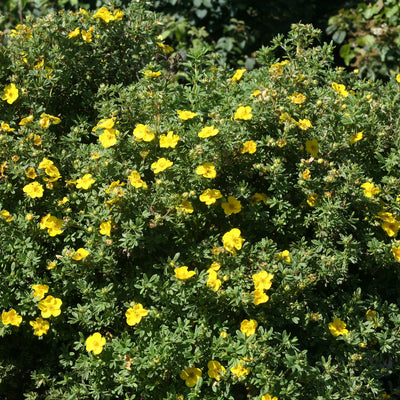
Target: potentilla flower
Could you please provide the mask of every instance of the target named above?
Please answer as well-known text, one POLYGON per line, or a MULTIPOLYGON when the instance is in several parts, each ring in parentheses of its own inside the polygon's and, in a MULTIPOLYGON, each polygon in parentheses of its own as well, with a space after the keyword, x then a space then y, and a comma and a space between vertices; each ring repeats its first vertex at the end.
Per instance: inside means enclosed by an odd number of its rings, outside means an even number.
POLYGON ((206 285, 212 288, 216 291, 218 291, 222 283, 222 282, 219 278, 218 280, 217 272, 211 268, 207 271, 209 275, 206 285))
POLYGON ((161 73, 162 72, 158 71, 147 70, 143 72, 143 75, 147 78, 153 78, 157 77, 161 75, 161 73))
POLYGON ((198 380, 202 375, 202 371, 198 368, 194 367, 189 367, 187 368, 181 372, 180 377, 181 379, 185 380, 185 382, 186 386, 190 387, 194 387, 196 384, 198 380))
POLYGON ((15 129, 10 127, 10 125, 4 122, 1 122, 0 127, 0 131, 5 132, 11 132, 15 130, 15 129))
POLYGON ((206 162, 196 168, 196 174, 201 175, 206 178, 212 179, 216 177, 216 172, 215 167, 212 163, 208 162, 206 162))
POLYGON ((232 76, 231 81, 235 83, 239 82, 243 75, 246 70, 247 69, 237 69, 234 75, 232 76))
POLYGON ((42 318, 48 318, 52 316, 56 317, 60 315, 61 314, 61 310, 60 308, 62 304, 62 300, 49 295, 45 299, 40 301, 38 304, 39 309, 41 310, 41 314, 42 318))
POLYGON ((295 93, 289 97, 290 101, 294 104, 300 105, 305 102, 306 98, 307 97, 300 93, 297 94, 295 93))
POLYGON ((33 121, 33 115, 29 115, 28 117, 22 118, 20 122, 19 123, 20 126, 23 126, 33 121))
POLYGON ((56 125, 57 124, 61 123, 61 119, 52 115, 46 113, 42 113, 40 116, 40 118, 39 123, 42 127, 47 128, 52 124, 56 125))
POLYGON ((119 10, 115 10, 112 14, 106 7, 102 6, 93 16, 93 18, 97 18, 101 19, 105 22, 108 23, 115 20, 122 20, 123 16, 123 11, 119 10))
POLYGON ((214 125, 210 126, 208 126, 203 128, 198 134, 198 137, 202 138, 206 138, 214 136, 218 134, 219 132, 219 130, 215 128, 214 129, 214 125))
POLYGON ((149 125, 139 124, 137 124, 133 132, 133 134, 136 140, 139 141, 144 140, 142 141, 148 142, 152 141, 155 137, 155 135, 151 129, 150 130, 149 125))
POLYGON ((147 184, 142 180, 140 175, 139 172, 135 171, 132 171, 128 177, 129 180, 132 186, 136 188, 142 188, 147 189, 147 184))
POLYGON ((110 129, 104 129, 104 132, 99 136, 99 140, 103 147, 105 148, 109 148, 113 146, 117 143, 117 138, 116 133, 119 131, 117 131, 112 128, 110 129))
POLYGON ((7 210, 3 210, 0 212, 0 216, 7 222, 11 222, 14 219, 13 216, 11 216, 10 212, 7 210))
POLYGON ((311 173, 309 169, 305 169, 302 173, 302 178, 305 180, 310 180, 311 176, 311 173))
POLYGON ((109 221, 101 223, 99 228, 100 232, 101 235, 110 236, 111 228, 111 221, 109 221))
POLYGON ((218 381, 222 378, 221 377, 226 370, 220 363, 220 362, 213 360, 214 361, 209 361, 207 365, 208 369, 208 375, 209 377, 218 381))
POLYGON ((269 70, 269 74, 270 73, 274 75, 282 75, 283 73, 283 67, 287 65, 290 65, 290 63, 288 60, 284 60, 284 61, 276 63, 270 66, 269 70))
POLYGON ((18 93, 19 93, 18 89, 13 82, 11 84, 5 87, 4 90, 2 97, 2 101, 3 100, 7 101, 8 104, 13 104, 11 103, 15 102, 19 95, 18 93))
POLYGON ((223 208, 225 214, 227 215, 236 214, 240 212, 242 207, 241 204, 241 202, 234 197, 229 195, 228 200, 229 201, 221 203, 221 207, 223 208))
POLYGON ((234 118, 236 120, 250 120, 253 116, 251 112, 252 110, 250 106, 240 106, 235 113, 234 118))
POLYGON ((193 204, 186 199, 184 200, 183 200, 181 204, 177 207, 177 211, 184 213, 186 213, 190 214, 194 212, 193 204))
POLYGON ((240 331, 248 337, 249 336, 254 334, 258 325, 257 321, 253 319, 249 320, 245 319, 241 322, 240 331))
POLYGON ((261 271, 252 275, 252 277, 255 287, 256 290, 267 290, 271 288, 272 282, 271 282, 274 277, 274 275, 269 273, 266 271, 261 271))
POLYGON ((306 143, 306 150, 312 157, 316 158, 317 154, 318 154, 319 150, 318 142, 316 138, 311 139, 313 140, 307 140, 306 143))
POLYGON ((348 334, 348 330, 346 329, 346 325, 343 321, 338 318, 334 318, 333 322, 330 322, 328 326, 330 331, 333 336, 346 335, 348 334))
POLYGON ((31 321, 29 322, 32 327, 33 327, 34 331, 34 335, 39 336, 43 336, 41 335, 47 334, 48 331, 50 326, 49 322, 39 317, 37 317, 35 321, 31 321))
POLYGON ((151 165, 151 168, 155 174, 159 173, 165 170, 173 165, 173 162, 169 160, 164 158, 160 158, 160 159, 155 162, 154 161, 151 165))
POLYGON ((168 131, 167 135, 163 134, 160 137, 160 139, 159 144, 161 148, 175 148, 180 138, 178 135, 174 135, 173 132, 174 131, 168 131))
POLYGON ((189 279, 195 275, 196 275, 196 272, 194 271, 189 271, 187 266, 181 266, 183 267, 178 267, 174 269, 175 275, 175 277, 181 280, 185 280, 189 279))
POLYGON ((271 395, 267 394, 265 395, 263 395, 261 399, 262 400, 278 400, 278 398, 274 396, 275 397, 271 397, 271 395))
POLYGON ((366 317, 367 321, 369 321, 373 323, 374 328, 376 328, 378 325, 376 317, 377 312, 373 310, 367 310, 366 313, 366 317))
POLYGON ((148 311, 147 310, 143 308, 142 304, 138 303, 133 306, 133 307, 128 309, 125 314, 126 318, 126 321, 129 326, 133 326, 137 324, 141 321, 143 317, 148 315, 148 311))
POLYGON ((206 189, 199 197, 200 201, 204 202, 206 205, 210 205, 215 203, 217 199, 222 198, 222 196, 221 192, 217 189, 206 189))
POLYGON ((225 249, 235 255, 236 251, 236 250, 240 250, 242 248, 242 244, 246 240, 241 237, 241 231, 237 228, 233 228, 228 232, 224 234, 222 240, 223 240, 223 244, 225 249))
POLYGON ((2 320, 3 325, 11 325, 19 327, 22 321, 22 316, 18 315, 15 309, 11 309, 10 311, 6 312, 2 312, 1 318, 2 320))
POLYGON ((235 366, 230 369, 231 372, 238 377, 244 376, 249 374, 250 373, 250 369, 248 369, 244 368, 243 363, 243 361, 240 362, 235 365, 235 366))
POLYGON ((36 285, 32 285, 32 289, 34 290, 34 297, 39 299, 39 300, 43 299, 45 294, 48 292, 49 288, 49 286, 47 285, 38 284, 36 285))
POLYGON ((356 142, 361 140, 363 137, 363 131, 356 133, 350 137, 350 143, 352 144, 356 143, 356 142))
POLYGON ((95 181, 92 177, 92 174, 86 174, 81 178, 77 179, 76 183, 75 181, 76 188, 81 188, 86 190, 90 188, 95 181))
POLYGON ((72 259, 77 261, 81 260, 85 258, 90 254, 87 250, 83 248, 79 248, 74 254, 72 257, 72 259))
POLYGON ((307 199, 307 202, 310 207, 314 207, 317 203, 318 195, 315 193, 313 193, 309 195, 307 199))
POLYGON ((332 84, 332 88, 339 94, 344 97, 348 97, 349 94, 346 89, 345 85, 336 83, 337 82, 333 82, 332 84))
POLYGON ((80 35, 80 28, 78 27, 76 28, 68 34, 68 38, 70 39, 76 37, 80 35))
POLYGON ((312 127, 314 127, 313 126, 310 120, 306 119, 300 119, 297 124, 298 125, 300 129, 305 131, 312 127))
POLYGON ((361 187, 364 191, 364 195, 368 198, 370 198, 378 194, 379 194, 380 190, 377 186, 376 188, 373 183, 369 182, 366 182, 362 184, 361 187))
POLYGON ((252 203, 250 204, 254 204, 261 201, 266 205, 268 204, 268 196, 264 193, 255 193, 252 197, 250 202, 252 203))
POLYGON ((40 229, 46 229, 47 227, 48 233, 52 237, 62 233, 63 232, 61 229, 63 224, 63 220, 51 215, 52 214, 47 214, 46 216, 42 217, 40 224, 40 229))
POLYGON ((197 116, 199 114, 189 111, 183 110, 179 110, 177 111, 178 115, 178 118, 182 120, 188 120, 193 118, 197 116))
POLYGON ((290 254, 288 250, 284 250, 284 251, 278 254, 277 255, 277 259, 280 260, 282 259, 287 262, 291 262, 290 254))
POLYGON ((103 348, 106 344, 106 340, 99 332, 95 332, 93 335, 89 336, 86 340, 86 349, 89 353, 91 351, 96 355, 100 354, 103 350, 103 348))
POLYGON ((394 257, 396 261, 400 261, 400 247, 396 246, 392 246, 392 252, 394 257))
POLYGON ((242 154, 246 153, 253 154, 256 152, 257 148, 257 144, 252 140, 248 141, 247 140, 244 144, 243 142, 243 146, 240 150, 241 155, 242 154))
POLYGON ((256 290, 252 292, 254 296, 254 304, 257 305, 265 303, 269 300, 269 296, 265 293, 263 289, 256 289, 256 290))
POLYGON ((23 190, 29 197, 34 198, 38 198, 43 197, 44 190, 42 185, 39 182, 35 181, 28 184, 23 187, 23 190))

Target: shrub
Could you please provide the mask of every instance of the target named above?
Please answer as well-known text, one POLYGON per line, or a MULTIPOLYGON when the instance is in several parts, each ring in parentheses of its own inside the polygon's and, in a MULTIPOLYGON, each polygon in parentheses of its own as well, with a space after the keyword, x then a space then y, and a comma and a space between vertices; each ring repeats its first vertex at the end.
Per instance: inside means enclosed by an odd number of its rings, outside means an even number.
POLYGON ((386 79, 390 76, 396 75, 399 71, 398 67, 400 58, 399 43, 400 45, 399 16, 399 10, 400 2, 396 0, 387 0, 367 4, 363 3, 359 3, 356 7, 347 9, 341 9, 337 15, 333 16, 329 19, 327 31, 335 42, 341 45, 340 50, 340 56, 343 58, 346 65, 359 69, 361 74, 370 78, 382 78, 386 79))
POLYGON ((166 55, 167 45, 159 40, 157 17, 135 2, 122 13, 110 8, 91 13, 60 13, 19 26, 1 49, 1 81, 0 192, 1 337, 0 392, 9 398, 44 399, 275 399, 370 399, 399 393, 399 246, 395 236, 400 226, 398 197, 399 125, 398 115, 399 84, 395 79, 382 87, 332 66, 332 47, 312 43, 319 33, 309 25, 295 25, 287 38, 280 37, 259 52, 260 69, 229 71, 215 65, 214 56, 198 46, 184 57, 166 55), (273 55, 276 49, 285 54, 280 60, 273 55))

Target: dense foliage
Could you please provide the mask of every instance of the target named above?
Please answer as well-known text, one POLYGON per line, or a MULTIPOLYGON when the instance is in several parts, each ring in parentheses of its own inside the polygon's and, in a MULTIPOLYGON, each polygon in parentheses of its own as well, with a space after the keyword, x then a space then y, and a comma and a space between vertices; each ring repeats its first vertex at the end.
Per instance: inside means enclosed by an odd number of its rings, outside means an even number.
POLYGON ((399 129, 400 76, 383 86, 333 66, 332 47, 314 42, 320 33, 309 25, 294 25, 287 38, 280 36, 257 53, 261 67, 250 72, 243 69, 227 70, 217 65, 214 54, 199 46, 185 53, 174 53, 159 36, 163 28, 158 17, 135 1, 128 9, 102 8, 94 12, 61 12, 38 20, 28 19, 9 33, 0 52, 0 274, 0 393, 8 399, 255 399, 259 400, 330 399, 377 399, 400 396, 399 280, 400 243, 395 239, 400 228, 399 181, 400 144, 399 129))

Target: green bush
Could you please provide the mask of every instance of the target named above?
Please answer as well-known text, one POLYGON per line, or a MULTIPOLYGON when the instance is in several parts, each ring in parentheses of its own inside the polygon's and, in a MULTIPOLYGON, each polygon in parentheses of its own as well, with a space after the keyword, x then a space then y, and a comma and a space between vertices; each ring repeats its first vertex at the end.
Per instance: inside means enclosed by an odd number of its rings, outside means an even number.
POLYGON ((399 244, 395 238, 400 227, 399 184, 399 83, 394 79, 384 87, 361 79, 356 75, 334 67, 331 46, 312 44, 319 32, 307 25, 294 25, 287 39, 280 37, 259 52, 260 69, 229 71, 216 66, 214 55, 199 47, 183 55, 167 55, 168 44, 161 41, 159 19, 136 2, 122 13, 109 7, 90 14, 65 12, 31 21, 11 32, 1 50, 0 223, 1 309, 0 342, 0 393, 8 399, 258 399, 375 399, 399 395, 399 244))
POLYGON ((399 12, 400 2, 397 0, 381 0, 370 4, 363 3, 359 3, 356 7, 347 9, 341 9, 337 15, 331 17, 328 22, 327 33, 331 35, 334 42, 341 45, 340 50, 340 55, 347 66, 351 66, 359 70, 361 74, 370 78, 387 78, 399 72, 400 52, 400 30, 399 26, 400 22, 399 12))

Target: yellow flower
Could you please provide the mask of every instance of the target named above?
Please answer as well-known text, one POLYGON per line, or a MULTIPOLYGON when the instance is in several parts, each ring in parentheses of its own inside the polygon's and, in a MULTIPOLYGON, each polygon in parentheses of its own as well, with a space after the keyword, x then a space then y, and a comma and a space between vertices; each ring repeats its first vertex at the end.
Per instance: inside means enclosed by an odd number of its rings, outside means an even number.
POLYGON ((182 120, 188 120, 193 118, 197 116, 199 114, 189 111, 183 110, 179 110, 177 111, 178 115, 178 118, 182 120))
POLYGON ((242 363, 243 363, 242 361, 240 362, 230 369, 230 371, 238 377, 245 376, 243 375, 247 375, 250 373, 250 369, 245 369, 242 363))
POLYGON ((177 207, 177 210, 181 212, 190 214, 194 212, 194 209, 192 203, 191 203, 186 199, 184 200, 183 200, 181 204, 177 207))
POLYGON ((164 158, 161 158, 151 164, 151 168, 155 174, 159 173, 165 170, 173 165, 173 162, 169 160, 164 158))
POLYGON ((19 123, 20 126, 23 126, 33 121, 33 115, 29 115, 29 116, 22 119, 21 120, 19 123))
POLYGON ((11 84, 7 86, 4 88, 4 92, 1 99, 7 101, 8 104, 12 104, 18 97, 18 89, 13 82, 11 84))
POLYGON ((317 201, 318 195, 315 193, 313 193, 309 195, 307 199, 307 202, 310 207, 314 207, 317 203, 317 201))
POLYGON ((353 144, 362 139, 363 137, 363 131, 356 133, 350 137, 350 143, 353 144))
POLYGON ((216 177, 216 172, 215 167, 212 163, 206 162, 196 168, 196 173, 199 175, 201 175, 206 178, 212 179, 216 177))
POLYGON ((49 322, 39 317, 37 317, 35 321, 31 321, 29 322, 32 327, 33 327, 34 331, 34 335, 39 336, 41 336, 48 333, 46 332, 48 331, 50 326, 49 322))
POLYGON ((39 309, 41 310, 41 314, 42 318, 48 318, 52 316, 56 317, 60 315, 62 313, 61 312, 60 308, 62 304, 62 300, 58 298, 56 298, 50 295, 51 296, 47 296, 44 300, 41 300, 38 304, 39 309))
POLYGON ((34 290, 34 297, 39 299, 39 300, 43 299, 45 294, 48 292, 49 288, 49 286, 47 285, 43 285, 40 284, 36 285, 32 285, 32 289, 34 290))
POLYGON ((316 138, 311 139, 313 140, 307 140, 306 143, 306 150, 312 157, 316 158, 317 154, 318 154, 319 150, 318 142, 316 138))
POLYGON ((198 134, 198 137, 203 138, 211 137, 217 135, 219 132, 219 130, 215 128, 214 129, 214 125, 210 126, 208 126, 203 128, 198 134))
POLYGON ((43 193, 44 191, 43 187, 39 182, 35 181, 24 186, 23 190, 29 197, 34 198, 38 198, 43 197, 43 193))
POLYGON ((257 305, 267 302, 269 300, 269 296, 265 293, 263 289, 256 289, 256 290, 252 292, 254 296, 254 304, 257 305))
POLYGON ((111 221, 107 221, 100 224, 100 233, 101 235, 110 236, 111 228, 111 221))
POLYGON ((241 202, 234 197, 233 196, 229 196, 227 202, 223 202, 221 205, 226 215, 236 214, 240 212, 241 210, 241 202))
POLYGON ((222 239, 223 241, 224 248, 231 253, 234 254, 236 253, 236 250, 240 250, 242 248, 242 244, 246 240, 241 237, 241 232, 238 228, 234 228, 224 234, 222 239))
POLYGON ((382 229, 384 229, 386 233, 387 233, 389 237, 394 237, 398 234, 397 233, 400 228, 400 220, 393 216, 393 214, 389 212, 379 212, 377 216, 379 218, 383 220, 384 221, 381 225, 382 229))
POLYGON ((236 83, 241 79, 243 75, 246 70, 247 69, 237 69, 234 75, 232 76, 231 81, 235 83, 236 83))
POLYGON ((99 136, 99 140, 104 148, 109 148, 115 145, 117 142, 116 133, 119 132, 115 130, 111 128, 112 129, 104 129, 104 132, 99 136))
POLYGON ((257 89, 258 90, 253 91, 253 92, 250 96, 250 98, 255 97, 257 97, 261 95, 262 93, 261 91, 257 89))
POLYGON ((185 280, 190 278, 197 274, 196 273, 195 271, 188 271, 188 267, 187 266, 183 266, 174 269, 175 275, 175 277, 181 280, 185 280))
POLYGON ((137 124, 133 132, 133 134, 138 142, 142 140, 146 142, 148 142, 152 141, 155 137, 155 135, 149 127, 149 125, 139 124, 137 124))
POLYGON ((19 327, 22 321, 22 316, 18 315, 15 309, 11 309, 10 311, 6 312, 2 312, 1 318, 2 320, 3 325, 11 325, 19 327))
POLYGON ((40 116, 40 118, 39 123, 42 127, 47 128, 52 124, 56 125, 57 124, 61 123, 61 119, 52 115, 44 113, 43 112, 40 116))
POLYGON ((136 188, 142 188, 147 189, 147 185, 141 178, 139 172, 135 171, 132 171, 128 177, 129 180, 132 186, 136 188))
POLYGON ((250 202, 252 203, 250 204, 254 204, 261 201, 264 202, 265 205, 267 205, 268 200, 268 196, 266 194, 262 193, 255 193, 252 197, 250 202))
POLYGON ((257 148, 257 144, 252 140, 248 141, 247 141, 242 145, 244 146, 240 149, 240 153, 245 154, 243 153, 247 153, 252 154, 256 152, 257 148))
POLYGON ((163 134, 160 137, 160 144, 159 144, 161 148, 175 148, 180 138, 178 135, 175 135, 174 136, 173 131, 168 131, 167 135, 163 134))
POLYGON ((144 76, 147 78, 153 78, 157 77, 161 75, 161 73, 162 72, 158 71, 147 70, 143 72, 144 76))
POLYGON ((348 97, 349 94, 346 89, 345 85, 336 83, 337 82, 333 82, 332 84, 332 88, 339 94, 344 97, 348 97))
POLYGON ((333 322, 330 322, 328 326, 330 331, 333 336, 346 335, 348 334, 348 330, 346 328, 346 324, 338 318, 334 318, 333 322))
POLYGON ((63 224, 63 220, 51 215, 52 214, 48 214, 42 218, 40 224, 40 229, 46 229, 47 227, 48 233, 52 237, 62 233, 63 232, 61 228, 63 224))
POLYGON ((304 131, 312 127, 313 127, 311 121, 307 119, 300 119, 297 124, 301 130, 305 130, 304 131))
POLYGON ((71 32, 68 35, 69 40, 71 38, 72 38, 76 37, 80 35, 80 28, 78 27, 76 28, 71 32))
POLYGON ((133 306, 133 307, 128 309, 125 314, 126 318, 126 321, 129 326, 133 326, 139 323, 143 317, 148 315, 148 311, 147 310, 143 308, 142 304, 138 303, 133 306))
POLYGON ((364 195, 368 198, 370 198, 374 196, 375 195, 379 194, 380 190, 377 186, 376 188, 373 183, 369 182, 365 182, 365 183, 361 185, 361 189, 362 187, 364 191, 364 195))
POLYGON ((194 387, 196 384, 198 380, 202 375, 202 371, 198 368, 194 367, 189 367, 187 368, 181 372, 180 377, 181 379, 185 380, 185 382, 186 386, 190 387, 194 387))
POLYGON ((294 104, 296 104, 300 105, 305 102, 306 98, 307 97, 300 93, 297 94, 295 93, 289 97, 290 101, 294 104))
POLYGON ((89 43, 92 42, 92 33, 90 31, 86 31, 82 30, 81 33, 82 38, 85 42, 89 43))
POLYGON ((54 269, 56 265, 56 261, 52 261, 45 267, 49 270, 54 269))
POLYGON ((253 275, 252 277, 255 287, 256 290, 269 290, 272 284, 271 280, 274 278, 274 275, 269 273, 268 272, 263 270, 253 275))
POLYGON ((206 285, 212 288, 216 291, 218 291, 222 283, 222 281, 221 280, 217 278, 217 271, 216 271, 211 268, 207 271, 209 275, 206 285))
POLYGON ((206 205, 210 205, 215 203, 217 199, 222 198, 222 196, 221 192, 217 189, 206 189, 199 197, 200 201, 204 202, 206 205))
POLYGON ((250 106, 240 106, 236 111, 234 117, 235 120, 239 119, 242 120, 250 120, 253 116, 251 113, 252 110, 250 106))
POLYGON ((175 50, 170 46, 162 43, 161 42, 157 42, 157 46, 161 49, 162 49, 165 54, 167 54, 175 50))
POLYGON ((394 257, 396 261, 400 261, 400 247, 396 246, 392 246, 392 252, 394 257))
POLYGON ((62 200, 58 201, 57 200, 57 205, 59 205, 59 206, 64 204, 70 201, 69 200, 68 198, 64 196, 62 200))
POLYGON ((13 216, 11 216, 10 212, 6 210, 2 210, 0 213, 0 216, 7 222, 11 222, 13 220, 13 216))
POLYGON ((290 63, 288 60, 284 60, 284 61, 276 63, 270 66, 269 71, 269 73, 276 75, 282 75, 283 71, 283 69, 282 67, 286 65, 290 65, 290 63))
POLYGON ((242 333, 246 335, 247 337, 254 334, 258 325, 257 321, 253 319, 250 320, 244 319, 241 323, 240 329, 242 333))
POLYGON ((376 317, 377 312, 373 310, 367 310, 366 315, 367 322, 368 321, 373 322, 373 325, 375 329, 378 325, 376 317))
POLYGON ((101 119, 97 125, 97 128, 107 129, 111 129, 113 128, 115 123, 115 119, 113 118, 109 118, 105 120, 103 119, 101 119))
POLYGON ((74 254, 72 257, 72 259, 77 261, 81 260, 85 258, 90 254, 87 250, 83 248, 79 248, 74 254))
POLYGON ((208 375, 209 377, 218 381, 220 380, 221 376, 226 370, 218 361, 209 361, 207 365, 208 369, 208 375))
POLYGON ((262 400, 278 400, 278 398, 276 396, 272 397, 270 396, 272 395, 267 394, 265 395, 263 395, 261 399, 262 400))
POLYGON ((0 126, 0 131, 7 132, 11 132, 15 130, 15 129, 10 127, 8 123, 2 122, 0 126))
POLYGON ((311 176, 311 173, 309 169, 305 169, 302 173, 302 178, 305 180, 310 180, 311 176))
POLYGON ((101 19, 107 23, 114 20, 122 20, 123 15, 123 11, 119 10, 114 10, 113 14, 105 7, 101 7, 93 16, 93 18, 99 18, 101 19))
POLYGON ((291 257, 290 259, 289 251, 287 250, 285 250, 281 253, 277 254, 277 259, 279 260, 283 258, 285 262, 291 262, 291 257))
POLYGON ((86 174, 81 178, 80 178, 75 182, 76 188, 81 188, 86 190, 90 188, 95 181, 92 177, 92 174, 86 174))
POLYGON ((399 73, 396 77, 396 81, 400 83, 400 75, 399 73))
POLYGON ((106 344, 106 340, 99 332, 95 332, 95 333, 87 338, 85 343, 86 345, 86 349, 89 353, 91 351, 96 355, 100 354, 103 350, 103 348, 106 344))

